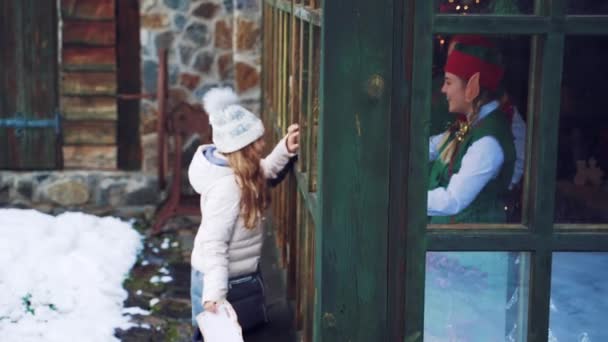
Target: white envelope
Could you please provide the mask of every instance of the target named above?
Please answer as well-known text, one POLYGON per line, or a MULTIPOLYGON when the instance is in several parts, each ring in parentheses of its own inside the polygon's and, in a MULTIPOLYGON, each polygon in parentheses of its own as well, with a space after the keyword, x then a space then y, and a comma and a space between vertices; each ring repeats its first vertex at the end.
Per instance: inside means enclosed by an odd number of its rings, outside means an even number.
POLYGON ((196 318, 199 328, 203 335, 205 342, 243 342, 242 329, 238 322, 237 315, 233 308, 227 300, 217 304, 217 312, 215 313, 205 311, 198 315, 196 318))

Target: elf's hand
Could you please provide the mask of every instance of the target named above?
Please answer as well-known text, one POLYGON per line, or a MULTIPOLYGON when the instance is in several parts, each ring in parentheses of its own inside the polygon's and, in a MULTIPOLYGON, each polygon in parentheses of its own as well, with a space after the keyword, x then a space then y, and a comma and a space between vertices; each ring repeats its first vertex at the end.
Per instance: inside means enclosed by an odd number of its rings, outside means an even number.
POLYGON ((293 124, 288 127, 287 132, 286 145, 288 152, 292 153, 296 153, 299 148, 299 125, 297 124, 293 124))
POLYGON ((206 301, 203 306, 205 311, 209 311, 213 313, 217 313, 217 302, 211 301, 206 301))

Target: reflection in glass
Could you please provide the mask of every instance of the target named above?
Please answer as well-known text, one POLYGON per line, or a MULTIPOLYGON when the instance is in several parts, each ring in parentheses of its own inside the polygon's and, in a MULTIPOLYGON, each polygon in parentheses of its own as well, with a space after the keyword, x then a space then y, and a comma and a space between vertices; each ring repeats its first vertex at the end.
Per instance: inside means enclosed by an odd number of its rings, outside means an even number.
POLYGON ((606 170, 608 172, 608 108, 604 102, 608 93, 608 64, 608 37, 567 37, 565 47, 558 145, 555 221, 561 223, 608 223, 608 186, 606 170))
MULTIPOLYGON (((525 159, 525 144, 527 124, 526 105, 528 93, 529 37, 516 36, 498 37, 475 35, 439 35, 434 37, 434 48, 431 99, 429 154, 430 166, 427 213, 431 224, 471 223, 521 223, 521 193, 525 159), (495 65, 504 73, 498 79, 496 89, 483 84, 479 97, 479 106, 466 109, 449 105, 447 99, 459 97, 452 93, 448 95, 448 83, 444 89, 446 62, 455 50, 461 55, 452 59, 458 66, 475 68, 480 63, 495 65), (475 194, 467 195, 468 190, 477 188, 478 180, 483 186, 475 194), (487 148, 489 138, 499 144, 500 148, 487 148), (445 153, 454 141, 458 141, 451 155, 445 153)), ((461 93, 465 88, 467 75, 456 75, 462 82, 461 93)))
POLYGON ((608 1, 602 0, 569 0, 567 14, 590 15, 599 15, 608 14, 608 1))
POLYGON ((587 342, 608 341, 608 330, 606 326, 606 317, 608 317, 608 253, 571 253, 561 252, 553 254, 553 263, 551 285, 550 330, 551 341, 561 342, 566 341, 587 342))
POLYGON ((425 300, 424 324, 424 342, 455 341, 469 342, 486 341, 525 341, 527 332, 527 311, 528 296, 529 254, 517 252, 428 252, 426 259, 425 300))
POLYGON ((435 9, 437 13, 444 14, 481 14, 504 15, 531 14, 533 10, 534 0, 435 0, 435 9))

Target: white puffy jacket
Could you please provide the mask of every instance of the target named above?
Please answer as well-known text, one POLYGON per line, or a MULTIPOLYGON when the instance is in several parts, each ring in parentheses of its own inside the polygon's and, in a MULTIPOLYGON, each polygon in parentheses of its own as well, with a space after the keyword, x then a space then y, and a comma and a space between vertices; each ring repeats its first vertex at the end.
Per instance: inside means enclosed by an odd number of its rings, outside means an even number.
MULTIPOLYGON (((247 229, 240 214, 240 189, 236 182, 235 175, 230 167, 217 165, 209 161, 203 153, 213 145, 202 145, 196 151, 189 167, 188 173, 190 183, 197 193, 201 195, 200 205, 202 216, 202 220, 195 238, 191 259, 191 266, 203 273, 203 285, 202 302, 211 301, 218 301, 226 298, 228 278, 256 271, 261 252, 263 237, 262 221, 253 229, 247 229)), ((277 145, 271 153, 260 162, 264 173, 267 178, 274 178, 277 174, 288 162, 290 157, 295 155, 287 151, 285 137, 277 145)))

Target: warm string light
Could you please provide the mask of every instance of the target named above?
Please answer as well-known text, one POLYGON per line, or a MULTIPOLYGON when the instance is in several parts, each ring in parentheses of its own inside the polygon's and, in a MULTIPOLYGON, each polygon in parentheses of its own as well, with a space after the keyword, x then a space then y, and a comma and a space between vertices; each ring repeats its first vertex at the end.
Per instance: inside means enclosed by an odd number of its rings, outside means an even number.
POLYGON ((481 4, 481 0, 447 0, 446 6, 443 10, 443 12, 456 12, 466 14, 470 12, 477 12, 477 8, 480 8, 481 4))

